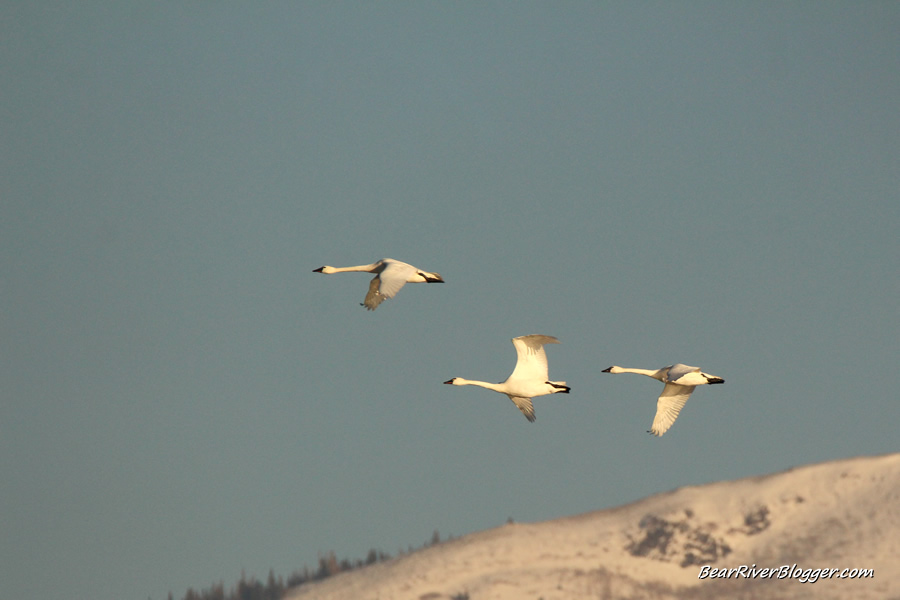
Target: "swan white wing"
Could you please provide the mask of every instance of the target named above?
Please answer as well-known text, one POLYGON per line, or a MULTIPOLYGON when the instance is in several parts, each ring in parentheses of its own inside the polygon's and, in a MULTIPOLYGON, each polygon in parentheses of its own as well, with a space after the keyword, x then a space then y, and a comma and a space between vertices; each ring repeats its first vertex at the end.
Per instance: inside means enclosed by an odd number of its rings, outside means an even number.
POLYGON ((540 335, 528 335, 515 338, 512 341, 516 349, 518 358, 514 370, 507 380, 538 380, 542 382, 548 380, 548 362, 543 345, 549 343, 560 343, 555 337, 540 335))
POLYGON ((380 276, 376 275, 370 282, 368 291, 363 304, 369 310, 375 310, 384 300, 387 297, 379 291, 381 284, 380 276))
POLYGON ((658 399, 657 410, 650 432, 657 436, 661 436, 670 428, 677 418, 681 410, 690 396, 694 389, 694 386, 685 386, 667 383, 658 399))
POLYGON ((381 295, 387 298, 393 298, 396 293, 407 283, 410 278, 416 271, 415 267, 403 262, 386 259, 383 261, 386 265, 379 275, 381 281, 379 291, 381 295))
POLYGON ((700 368, 678 363, 668 367, 666 379, 666 382, 676 382, 682 377, 690 373, 700 373, 700 368))
POLYGON ((531 398, 508 395, 510 399, 519 409, 524 415, 529 422, 535 422, 536 416, 531 398))

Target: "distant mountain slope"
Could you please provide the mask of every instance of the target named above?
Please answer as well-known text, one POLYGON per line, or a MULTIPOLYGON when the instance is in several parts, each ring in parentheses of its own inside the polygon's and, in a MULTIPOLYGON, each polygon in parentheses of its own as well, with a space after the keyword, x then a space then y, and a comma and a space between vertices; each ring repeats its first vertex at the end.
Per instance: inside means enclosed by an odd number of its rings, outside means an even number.
POLYGON ((467 593, 471 600, 642 598, 667 599, 744 598, 788 599, 805 598, 900 599, 900 453, 876 457, 863 457, 795 468, 776 474, 678 489, 616 508, 533 524, 512 524, 472 534, 389 561, 290 590, 285 597, 290 600, 445 600, 467 593), (710 569, 772 568, 767 577, 698 578, 706 565, 706 574, 719 574, 710 569), (843 569, 874 569, 874 577, 840 579, 843 569), (830 578, 804 583, 800 581, 814 576, 813 569, 837 569, 830 578))

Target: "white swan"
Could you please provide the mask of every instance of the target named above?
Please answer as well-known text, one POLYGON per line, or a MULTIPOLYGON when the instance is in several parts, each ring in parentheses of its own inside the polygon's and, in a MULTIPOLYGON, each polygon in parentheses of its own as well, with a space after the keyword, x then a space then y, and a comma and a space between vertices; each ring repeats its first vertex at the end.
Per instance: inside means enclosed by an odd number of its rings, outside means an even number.
POLYGON ((525 416, 530 423, 536 419, 531 398, 554 393, 569 393, 570 389, 565 382, 548 380, 548 364, 544 344, 552 343, 556 344, 560 343, 556 337, 541 335, 527 335, 511 339, 517 351, 518 358, 515 368, 506 380, 497 384, 465 379, 457 377, 443 383, 454 385, 476 385, 507 395, 525 416))
POLYGON ((627 368, 613 366, 602 371, 606 373, 635 373, 645 375, 661 381, 665 384, 662 394, 658 398, 656 414, 649 432, 657 436, 661 436, 672 426, 695 387, 699 385, 724 383, 724 379, 702 372, 699 368, 681 364, 676 364, 656 370, 649 369, 627 368))
POLYGON ((426 272, 406 263, 389 258, 385 258, 372 264, 339 268, 328 266, 324 266, 312 271, 325 274, 331 274, 345 272, 362 272, 377 273, 371 281, 363 305, 369 310, 374 311, 384 299, 394 297, 401 288, 407 283, 428 282, 426 283, 445 282, 438 273, 426 272))

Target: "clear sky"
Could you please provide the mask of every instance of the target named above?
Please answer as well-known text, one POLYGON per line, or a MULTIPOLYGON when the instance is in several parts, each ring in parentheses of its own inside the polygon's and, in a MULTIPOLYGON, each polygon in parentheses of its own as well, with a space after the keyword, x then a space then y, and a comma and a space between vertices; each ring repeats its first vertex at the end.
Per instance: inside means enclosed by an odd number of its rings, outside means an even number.
POLYGON ((287 575, 332 549, 340 557, 363 558, 371 547, 392 553, 440 535, 459 535, 515 521, 538 521, 617 505, 676 487, 766 473, 805 463, 898 450, 897 360, 900 355, 900 4, 895 2, 239 3, 5 3, 0 24, 0 197, 0 480, 0 594, 8 598, 154 600, 246 576, 287 575), (453 376, 501 382, 516 362, 511 337, 534 333, 558 336, 562 344, 548 348, 551 379, 568 381, 573 393, 536 399, 537 422, 529 424, 507 398, 487 390, 440 385, 453 376), (673 428, 660 439, 647 434, 661 385, 645 377, 600 373, 609 365, 655 368, 681 361, 725 378, 725 385, 697 389, 673 428), (361 307, 369 275, 315 275, 316 267, 366 264, 387 256, 442 274, 445 285, 410 285, 372 314, 361 307))

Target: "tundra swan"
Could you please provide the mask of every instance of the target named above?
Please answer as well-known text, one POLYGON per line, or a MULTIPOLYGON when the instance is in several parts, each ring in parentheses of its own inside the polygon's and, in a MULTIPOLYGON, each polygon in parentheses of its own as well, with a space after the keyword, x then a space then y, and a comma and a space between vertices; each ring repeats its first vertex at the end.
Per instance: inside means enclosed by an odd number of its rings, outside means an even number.
POLYGON ((406 263, 389 258, 385 258, 372 264, 339 268, 328 266, 324 266, 312 271, 317 273, 329 274, 345 272, 360 272, 377 273, 371 281, 363 304, 369 311, 374 311, 384 299, 394 297, 406 283, 416 283, 423 282, 432 283, 444 281, 438 273, 424 271, 406 263))
POLYGON ((699 368, 680 364, 675 364, 658 370, 631 368, 623 368, 616 365, 602 371, 606 373, 635 373, 645 375, 661 381, 665 384, 662 394, 658 397, 657 411, 649 433, 660 437, 672 426, 695 387, 699 385, 724 383, 724 379, 702 372, 699 368))
POLYGON ((454 385, 476 385, 507 395, 525 416, 528 421, 532 423, 536 419, 531 397, 557 393, 569 393, 570 389, 565 382, 548 380, 548 362, 544 348, 544 344, 556 344, 560 343, 556 337, 541 335, 527 335, 511 339, 518 356, 514 370, 505 381, 497 384, 460 378, 456 377, 443 383, 454 385))

